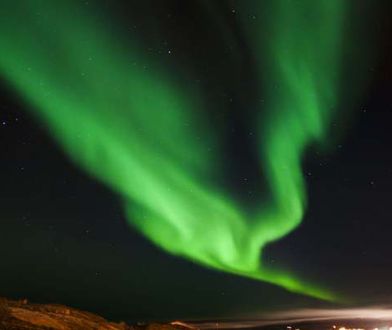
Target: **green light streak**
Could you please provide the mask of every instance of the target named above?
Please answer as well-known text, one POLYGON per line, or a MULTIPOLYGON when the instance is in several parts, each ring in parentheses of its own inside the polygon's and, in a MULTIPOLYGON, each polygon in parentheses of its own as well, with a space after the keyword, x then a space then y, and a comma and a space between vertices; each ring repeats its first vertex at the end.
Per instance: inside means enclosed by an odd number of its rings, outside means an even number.
MULTIPOLYGON (((260 155, 269 180, 272 193, 271 210, 261 214, 259 238, 262 242, 271 241, 281 238, 298 226, 303 216, 306 199, 303 175, 301 169, 301 159, 307 146, 313 143, 326 143, 327 130, 337 105, 337 101, 340 70, 340 58, 339 53, 342 30, 342 24, 345 2, 340 0, 273 0, 262 2, 275 14, 271 19, 262 14, 258 18, 268 20, 268 35, 263 36, 266 44, 258 53, 264 60, 260 71, 263 76, 266 91, 265 106, 269 111, 260 121, 260 155)), ((258 49, 260 35, 254 32, 255 48, 258 49)))
POLYGON ((123 43, 119 36, 111 34, 102 19, 97 19, 74 1, 2 1, 0 24, 0 73, 25 99, 33 112, 47 127, 72 160, 94 177, 107 185, 123 199, 129 223, 166 251, 212 268, 276 284, 290 291, 332 301, 336 296, 327 291, 298 279, 284 271, 272 270, 260 264, 260 251, 270 242, 285 236, 299 224, 304 212, 305 192, 300 167, 301 157, 306 146, 311 142, 322 139, 331 114, 330 108, 336 104, 337 53, 343 0, 298 1, 274 0, 266 7, 273 18, 268 27, 271 33, 266 42, 267 52, 259 50, 261 25, 244 21, 251 31, 263 75, 266 79, 268 115, 261 119, 261 159, 271 186, 271 195, 269 201, 261 201, 262 208, 256 221, 248 221, 245 211, 225 194, 222 188, 214 186, 213 179, 220 156, 209 152, 219 144, 201 111, 203 104, 201 96, 173 79, 170 72, 158 66, 141 52, 137 44, 123 43))

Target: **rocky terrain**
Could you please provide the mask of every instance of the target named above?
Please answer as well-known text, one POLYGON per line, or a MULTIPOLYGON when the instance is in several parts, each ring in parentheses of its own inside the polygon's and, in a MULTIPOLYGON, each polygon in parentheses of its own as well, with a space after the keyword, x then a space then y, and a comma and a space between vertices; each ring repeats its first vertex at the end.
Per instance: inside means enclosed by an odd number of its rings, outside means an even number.
POLYGON ((78 310, 61 305, 45 304, 34 304, 30 303, 26 300, 16 301, 0 298, 0 330, 6 329, 17 330, 96 330, 177 330, 184 327, 179 325, 161 324, 152 324, 144 326, 130 326, 124 323, 114 323, 94 314, 87 312, 78 310))

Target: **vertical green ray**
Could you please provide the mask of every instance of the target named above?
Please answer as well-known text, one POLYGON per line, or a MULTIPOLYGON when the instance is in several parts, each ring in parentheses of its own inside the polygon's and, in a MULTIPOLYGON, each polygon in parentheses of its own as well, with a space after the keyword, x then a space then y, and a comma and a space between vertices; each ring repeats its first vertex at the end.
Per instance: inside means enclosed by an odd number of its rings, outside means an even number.
MULTIPOLYGON (((260 74, 264 79, 265 94, 264 112, 260 119, 260 157, 270 185, 270 202, 261 211, 255 226, 257 232, 254 246, 261 246, 284 237, 299 225, 303 217, 306 205, 306 192, 301 166, 301 162, 306 148, 312 144, 327 142, 328 135, 327 130, 334 115, 334 110, 338 106, 340 66, 342 60, 340 52, 342 39, 346 2, 339 0, 275 0, 263 2, 263 7, 255 5, 252 9, 260 9, 244 19, 252 26, 248 29, 256 51, 255 56, 259 65, 260 74)), ((284 271, 261 268, 265 277, 274 278, 275 283, 288 287, 306 286, 295 281, 284 271)))
POLYGON ((257 223, 259 242, 273 241, 284 236, 298 226, 303 216, 306 203, 306 195, 301 166, 302 158, 307 147, 315 143, 327 143, 327 131, 338 105, 341 54, 340 53, 346 7, 346 2, 339 0, 273 0, 253 3, 250 14, 249 8, 245 8, 244 20, 248 26, 248 31, 255 50, 254 56, 259 66, 260 75, 264 83, 264 97, 263 116, 260 117, 259 142, 262 165, 270 184, 271 195, 268 207, 260 211, 260 219, 257 223))

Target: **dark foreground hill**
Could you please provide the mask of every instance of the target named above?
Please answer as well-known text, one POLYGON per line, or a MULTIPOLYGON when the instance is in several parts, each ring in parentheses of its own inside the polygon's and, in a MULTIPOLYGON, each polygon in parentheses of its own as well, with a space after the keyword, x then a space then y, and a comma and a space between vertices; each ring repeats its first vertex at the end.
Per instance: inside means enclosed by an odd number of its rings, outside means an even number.
POLYGON ((143 326, 130 326, 124 323, 114 323, 94 314, 60 305, 48 304, 34 304, 30 303, 26 300, 16 301, 0 298, 0 330, 57 330, 119 330, 177 330, 182 327, 163 324, 154 324, 143 326))
POLYGON ((295 320, 280 320, 222 321, 205 321, 186 323, 177 321, 166 324, 128 325, 123 322, 117 323, 109 321, 95 314, 56 304, 33 304, 26 300, 20 300, 18 301, 0 298, 0 330, 227 330, 231 329, 238 330, 338 330, 342 329, 349 330, 361 330, 392 329, 392 320, 374 319, 367 319, 363 317, 366 315, 359 315, 354 319, 350 318, 320 321, 308 321, 304 318, 295 320))

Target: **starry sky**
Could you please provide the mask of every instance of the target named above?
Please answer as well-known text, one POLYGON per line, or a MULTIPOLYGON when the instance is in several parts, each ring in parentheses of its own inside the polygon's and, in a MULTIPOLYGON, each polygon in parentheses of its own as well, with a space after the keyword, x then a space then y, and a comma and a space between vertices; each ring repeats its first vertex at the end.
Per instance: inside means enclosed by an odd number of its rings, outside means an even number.
MULTIPOLYGON (((45 125, 28 111, 30 104, 5 80, 0 80, 0 161, 1 199, 0 238, 1 268, 0 295, 12 298, 27 298, 35 302, 61 303, 99 313, 109 318, 128 321, 182 318, 256 317, 264 311, 307 306, 330 306, 330 303, 288 292, 278 286, 203 267, 190 261, 166 253, 128 224, 120 196, 75 164, 55 141, 45 125)), ((308 203, 302 224, 287 236, 267 246, 263 254, 266 265, 281 265, 313 283, 320 283, 350 300, 349 305, 362 306, 388 303, 392 294, 390 279, 392 275, 390 237, 392 207, 389 199, 392 189, 392 157, 390 153, 392 106, 390 97, 392 66, 388 1, 360 0, 349 6, 350 19, 344 22, 348 37, 342 45, 345 67, 338 108, 328 130, 329 146, 324 150, 310 148, 303 158, 303 171, 306 183, 308 203)), ((243 28, 236 18, 241 4, 237 1, 216 1, 211 5, 205 1, 149 0, 145 1, 103 1, 99 4, 124 35, 138 40, 147 54, 165 65, 172 63, 187 68, 193 84, 198 85, 209 105, 206 111, 211 121, 224 133, 226 174, 229 178, 226 183, 236 200, 253 205, 260 197, 259 186, 265 184, 265 178, 259 177, 257 157, 254 153, 254 128, 251 122, 254 102, 263 103, 263 93, 259 94, 252 51, 243 28)), ((251 9, 257 3, 249 1, 249 20, 261 19, 251 9)), ((80 1, 87 9, 92 3, 80 1)))

